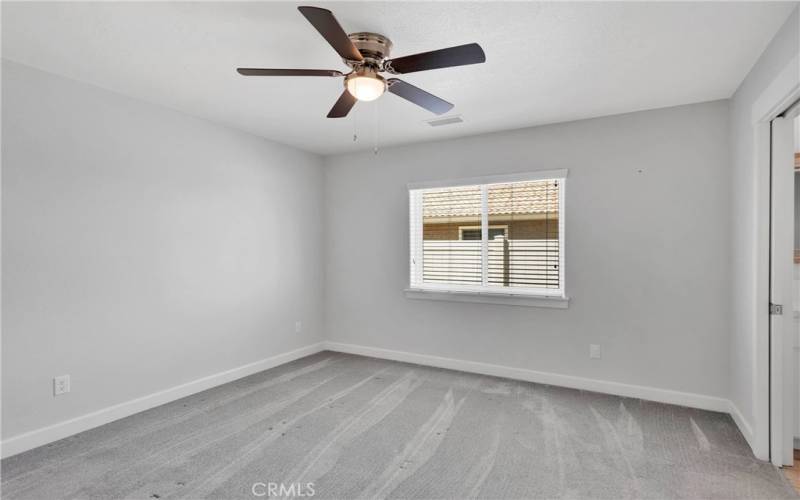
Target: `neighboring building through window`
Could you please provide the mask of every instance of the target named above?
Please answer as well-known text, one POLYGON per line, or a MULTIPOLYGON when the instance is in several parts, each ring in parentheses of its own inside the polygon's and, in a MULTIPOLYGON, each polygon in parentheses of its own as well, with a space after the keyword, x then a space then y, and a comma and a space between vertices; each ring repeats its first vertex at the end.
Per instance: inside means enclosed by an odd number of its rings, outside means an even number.
POLYGON ((540 178, 535 173, 515 177, 511 182, 492 182, 495 178, 488 178, 485 183, 461 185, 458 181, 451 186, 410 189, 411 288, 422 289, 491 292, 556 296, 564 296, 563 229, 564 178, 540 178))

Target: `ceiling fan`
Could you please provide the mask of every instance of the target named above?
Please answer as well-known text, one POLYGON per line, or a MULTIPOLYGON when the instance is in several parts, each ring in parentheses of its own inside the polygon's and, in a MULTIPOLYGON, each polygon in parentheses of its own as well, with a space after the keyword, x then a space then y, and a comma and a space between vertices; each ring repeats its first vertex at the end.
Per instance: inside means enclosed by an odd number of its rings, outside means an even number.
POLYGON ((346 74, 336 70, 237 68, 238 73, 247 76, 310 76, 343 77, 345 89, 328 114, 327 118, 338 118, 346 116, 358 100, 367 101, 375 100, 387 91, 422 107, 436 114, 442 114, 452 109, 453 104, 397 78, 384 78, 379 73, 403 74, 434 69, 481 63, 485 62, 485 54, 477 43, 463 45, 391 59, 388 58, 393 44, 387 37, 377 33, 363 32, 346 34, 330 10, 316 7, 301 6, 297 8, 342 58, 344 63, 353 70, 346 74))

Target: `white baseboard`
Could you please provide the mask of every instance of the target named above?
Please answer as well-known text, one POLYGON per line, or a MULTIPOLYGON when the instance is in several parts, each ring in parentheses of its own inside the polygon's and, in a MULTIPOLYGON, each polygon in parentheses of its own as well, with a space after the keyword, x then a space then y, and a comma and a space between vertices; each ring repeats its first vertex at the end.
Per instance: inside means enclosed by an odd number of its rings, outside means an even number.
POLYGON ((736 405, 731 401, 729 401, 729 407, 728 411, 752 450, 755 452, 756 448, 755 443, 755 434, 752 427, 742 414, 736 405))
POLYGON ((5 458, 105 424, 240 378, 257 373, 324 350, 354 354, 526 381, 585 390, 721 412, 730 413, 749 445, 754 449, 754 434, 752 428, 735 405, 729 400, 712 396, 620 383, 464 360, 336 342, 326 341, 310 345, 186 383, 155 393, 9 438, 0 442, 0 455, 5 458))
POLYGON ((728 413, 732 407, 729 400, 713 396, 669 390, 573 376, 457 359, 350 344, 328 341, 324 343, 327 350, 436 367, 551 385, 590 391, 684 406, 706 410, 728 413))
POLYGON ((182 398, 289 362, 324 350, 324 342, 317 343, 208 376, 161 391, 96 411, 71 419, 5 439, 0 444, 0 455, 4 458, 111 422, 182 398))

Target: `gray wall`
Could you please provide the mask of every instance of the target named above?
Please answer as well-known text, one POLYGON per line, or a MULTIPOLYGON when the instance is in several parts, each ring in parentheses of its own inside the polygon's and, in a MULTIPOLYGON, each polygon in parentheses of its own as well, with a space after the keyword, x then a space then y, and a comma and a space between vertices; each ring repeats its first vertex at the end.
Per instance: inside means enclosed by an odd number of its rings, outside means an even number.
MULTIPOLYGON (((757 225, 757 204, 756 191, 758 183, 755 159, 755 132, 752 113, 754 103, 778 74, 797 55, 800 48, 800 19, 797 7, 751 70, 731 100, 731 167, 728 174, 730 185, 726 186, 731 192, 731 218, 733 222, 731 234, 732 264, 730 280, 732 321, 730 339, 730 398, 750 426, 756 428, 756 406, 754 396, 756 376, 756 318, 765 318, 766 303, 756 303, 756 292, 758 287, 767 285, 756 282, 756 274, 758 231, 765 231, 757 225)), ((765 449, 760 451, 761 458, 765 458, 765 449)), ((766 421, 762 426, 766 433, 766 421)))
POLYGON ((325 187, 326 276, 325 321, 329 340, 724 397, 728 397, 729 266, 729 140, 727 100, 383 150, 377 157, 370 152, 326 158, 325 187), (569 168, 566 196, 566 287, 572 302, 567 310, 405 299, 403 291, 408 285, 408 182, 560 168, 569 168), (603 360, 589 360, 589 343, 602 344, 603 360))
POLYGON ((319 157, 93 87, 11 63, 3 62, 2 111, 3 164, 2 211, 3 238, 2 327, 2 437, 6 438, 322 340, 322 212, 323 176, 319 157), (52 376, 71 374, 72 393, 53 398, 52 376), (294 320, 303 320, 303 333, 294 334, 294 320))

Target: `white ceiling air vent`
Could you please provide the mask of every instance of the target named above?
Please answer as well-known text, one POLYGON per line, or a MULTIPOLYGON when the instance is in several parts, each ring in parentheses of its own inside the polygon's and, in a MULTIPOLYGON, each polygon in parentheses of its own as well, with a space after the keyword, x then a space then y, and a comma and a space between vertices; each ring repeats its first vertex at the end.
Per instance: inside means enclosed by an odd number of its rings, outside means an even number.
POLYGON ((435 127, 454 124, 464 122, 460 115, 454 115, 456 116, 442 117, 436 118, 429 120, 425 120, 430 126, 435 127))

